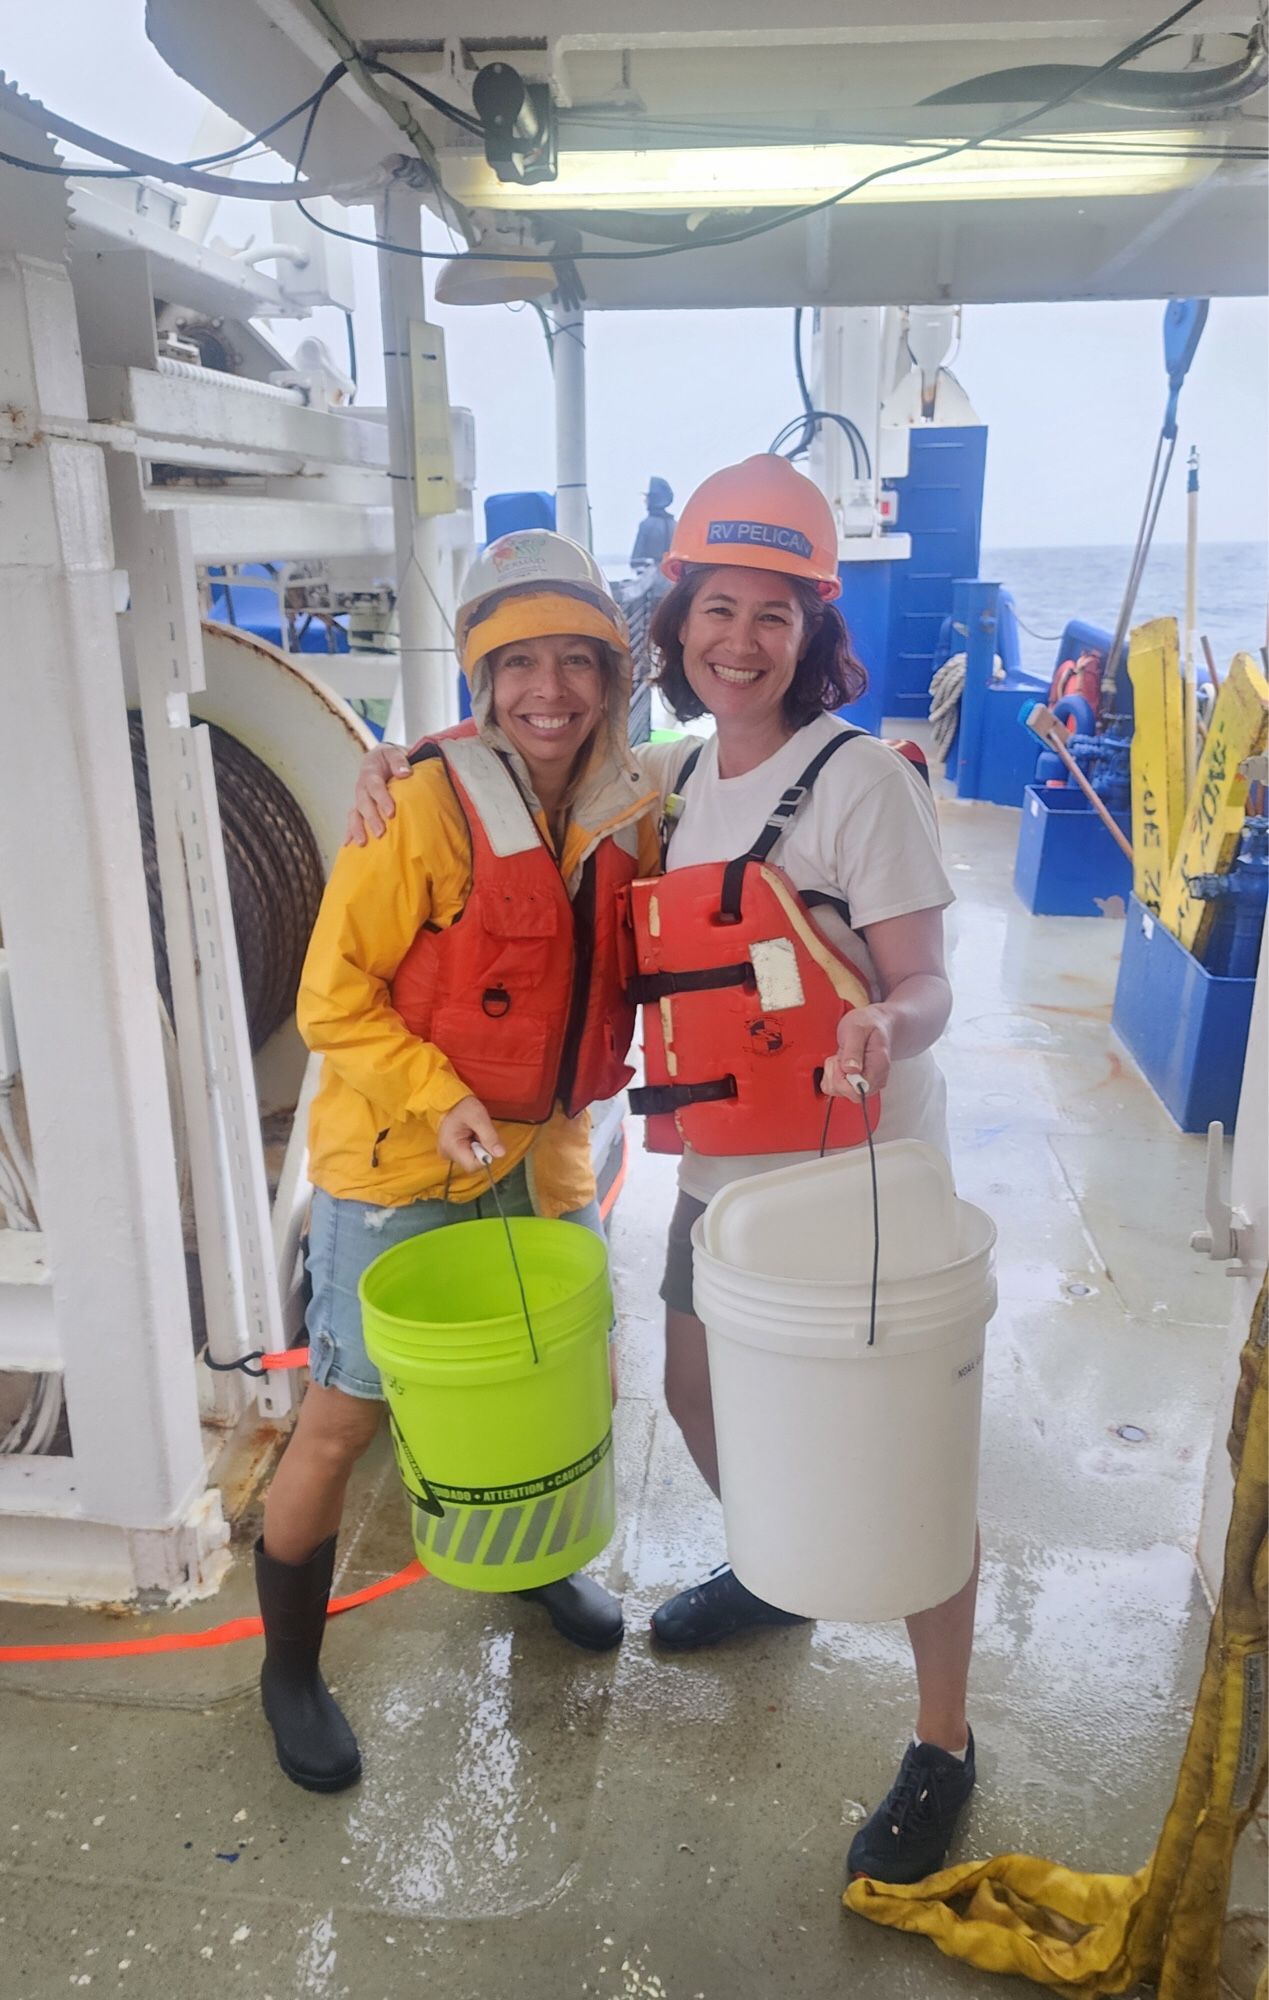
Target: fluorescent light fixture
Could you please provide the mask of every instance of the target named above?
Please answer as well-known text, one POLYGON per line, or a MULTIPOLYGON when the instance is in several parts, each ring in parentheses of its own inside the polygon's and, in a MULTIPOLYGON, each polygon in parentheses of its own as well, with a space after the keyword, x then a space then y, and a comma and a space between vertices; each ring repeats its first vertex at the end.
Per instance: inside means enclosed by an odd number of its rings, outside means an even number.
MULTIPOLYGON (((479 153, 445 149, 439 155, 444 186, 453 197, 471 208, 654 210, 742 209, 809 205, 901 160, 926 161, 938 142, 899 144, 846 143, 633 150, 560 150, 557 179, 528 187, 501 183, 479 153)), ((1214 170, 1216 159, 1185 156, 1200 134, 1177 130, 1053 135, 973 149, 873 181, 850 198, 855 204, 1072 198, 1161 193, 1200 181, 1214 170)))

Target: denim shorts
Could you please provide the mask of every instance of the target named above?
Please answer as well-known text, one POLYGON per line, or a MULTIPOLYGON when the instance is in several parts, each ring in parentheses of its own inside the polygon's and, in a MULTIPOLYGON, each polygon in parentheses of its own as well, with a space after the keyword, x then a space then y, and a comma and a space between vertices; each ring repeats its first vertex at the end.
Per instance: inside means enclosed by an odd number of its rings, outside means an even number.
MULTIPOLYGON (((385 1251, 419 1234, 463 1221, 496 1217, 498 1210, 489 1193, 459 1205, 433 1199, 392 1207, 336 1198, 317 1188, 313 1194, 307 1262, 313 1291, 307 1311, 311 1381, 361 1399, 381 1400, 380 1375, 365 1350, 357 1286, 363 1273, 385 1251)), ((504 1213, 525 1217, 533 1213, 523 1162, 497 1184, 504 1213)), ((604 1234, 597 1202, 560 1218, 604 1234)))

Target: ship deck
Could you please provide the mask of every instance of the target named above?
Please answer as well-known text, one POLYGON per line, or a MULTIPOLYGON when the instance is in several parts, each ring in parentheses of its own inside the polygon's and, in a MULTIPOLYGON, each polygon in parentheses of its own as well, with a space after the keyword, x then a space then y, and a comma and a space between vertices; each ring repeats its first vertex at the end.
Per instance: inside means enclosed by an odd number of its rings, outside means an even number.
MULTIPOLYGON (((420 1583, 333 1623, 324 1664, 361 1738, 366 1772, 359 1788, 327 1799, 298 1792, 277 1770, 254 1690, 258 1641, 152 1659, 0 1668, 1 1987, 16 2000, 63 2000, 68 1988, 167 2000, 391 2000, 416 1990, 454 2000, 803 2000, 1015 1996, 1035 1989, 942 1959, 927 1941, 875 1929, 842 1910, 843 1859, 855 1825, 886 1787, 912 1720, 913 1682, 902 1628, 823 1625, 751 1636, 702 1656, 658 1658, 646 1636, 651 1608, 723 1556, 721 1515, 695 1475, 661 1398, 658 1278, 674 1164, 635 1151, 612 1231, 620 1319, 619 1532, 597 1571, 626 1598, 627 1639, 613 1656, 572 1651, 530 1605, 420 1583)), ((972 1701, 981 1779, 953 1854, 1023 1850, 1096 1871, 1133 1871, 1147 1859, 1173 1790, 1210 1617, 1194 1559, 1206 1458, 1224 1429, 1220 1383, 1231 1339, 1224 1272, 1186 1247, 1201 1210, 1203 1143, 1181 1137, 1109 1032, 1120 922, 1029 918, 1010 889, 1016 813, 945 801, 944 847, 959 901, 949 926, 956 1013, 944 1047, 958 1185, 998 1221, 1000 1306, 989 1337, 982 1475, 984 1564, 972 1701)), ((238 1520, 234 1569, 217 1600, 151 1617, 6 1606, 5 1629, 18 1644, 204 1627, 251 1610, 251 1505, 238 1520)), ((358 1469, 340 1549, 339 1587, 350 1591, 397 1570, 410 1556, 405 1512, 384 1438, 358 1469)), ((1240 1851, 1233 1905, 1263 1912, 1264 1821, 1240 1851)), ((1252 1913, 1230 1936, 1229 1994, 1241 1993, 1239 1955, 1263 1920, 1252 1913)))

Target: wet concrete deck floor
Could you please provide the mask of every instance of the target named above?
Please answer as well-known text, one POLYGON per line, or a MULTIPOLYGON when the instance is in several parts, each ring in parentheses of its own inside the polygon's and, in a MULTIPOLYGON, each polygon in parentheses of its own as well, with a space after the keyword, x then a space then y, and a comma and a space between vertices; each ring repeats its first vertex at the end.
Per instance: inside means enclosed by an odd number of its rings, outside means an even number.
MULTIPOLYGON (((63 2000, 68 1988, 167 2000, 390 2000, 420 1991, 449 2000, 801 2000, 1020 1996, 1036 1989, 944 1961, 927 1941, 876 1930, 841 1910, 842 1861, 856 1821, 886 1787, 912 1720, 913 1686, 902 1628, 825 1626, 752 1636, 695 1658, 657 1658, 645 1631, 654 1604, 722 1557, 721 1515, 695 1476, 661 1399, 657 1282, 674 1166, 635 1151, 612 1240, 621 1314, 620 1527, 598 1573, 625 1597, 628 1631, 620 1652, 598 1659, 569 1649, 530 1605, 457 1593, 429 1580, 333 1624, 325 1664, 363 1742, 365 1777, 356 1790, 328 1800, 297 1791, 277 1770, 255 1695, 256 1643, 150 1661, 0 1670, 0 1991, 16 2000, 63 2000)), ((981 1782, 954 1854, 1035 1851, 1084 1869, 1133 1870, 1147 1858, 1172 1791, 1209 1621, 1192 1558, 1229 1313, 1223 1272, 1186 1247, 1201 1208, 1202 1143, 1181 1137, 1108 1033, 1119 923, 1027 918, 1009 888, 1017 815, 950 802, 942 810, 947 859, 962 899, 950 923, 956 1012, 945 1049, 959 1187, 998 1219, 1000 1307, 989 1339, 982 1490, 985 1559, 972 1699, 981 1782)), ((410 1555, 403 1505, 382 1443, 359 1471, 341 1547, 341 1588, 353 1589, 398 1568, 410 1555)), ((14 1642, 155 1629, 87 1614, 4 1608, 14 1642)), ((246 1548, 220 1598, 181 1615, 193 1630, 251 1608, 246 1548)), ((1235 1901, 1256 1902, 1264 1873, 1263 1829, 1244 1842, 1235 1901)))

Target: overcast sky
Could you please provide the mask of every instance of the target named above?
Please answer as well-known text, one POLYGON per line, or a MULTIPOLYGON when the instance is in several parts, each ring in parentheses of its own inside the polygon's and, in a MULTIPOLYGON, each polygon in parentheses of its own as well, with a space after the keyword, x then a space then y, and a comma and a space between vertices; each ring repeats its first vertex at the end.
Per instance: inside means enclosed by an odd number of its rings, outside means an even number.
MULTIPOLYGON (((1164 401, 1160 302, 967 308, 956 372, 990 429, 984 542, 995 547, 1129 543, 1133 539, 1164 401)), ((592 315, 588 321, 590 474, 595 546, 602 553, 629 548, 649 475, 662 474, 681 496, 716 466, 765 447, 798 407, 791 357, 791 314, 785 310, 592 315)), ((20 12, 10 0, 0 8, 0 68, 25 91, 77 121, 170 157, 188 157, 203 107, 199 94, 170 71, 145 38, 143 0, 51 0, 20 12)), ((1264 300, 1216 300, 1181 401, 1180 449, 1196 444, 1202 456, 1202 533, 1213 542, 1266 539, 1266 465, 1269 448, 1269 313, 1264 300)), ((536 314, 500 308, 438 310, 447 329, 451 398, 475 411, 480 492, 553 484, 553 423, 548 362, 536 314)), ((383 395, 374 255, 355 252, 362 401, 383 395)), ((1183 538, 1184 480, 1175 475, 1157 532, 1160 541, 1183 538)), ((237 246, 260 222, 237 203, 219 228, 237 246)), ((343 330, 331 314, 317 326, 342 362, 343 330)), ((280 327, 278 343, 288 347, 313 327, 280 327)))

